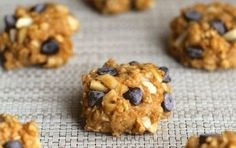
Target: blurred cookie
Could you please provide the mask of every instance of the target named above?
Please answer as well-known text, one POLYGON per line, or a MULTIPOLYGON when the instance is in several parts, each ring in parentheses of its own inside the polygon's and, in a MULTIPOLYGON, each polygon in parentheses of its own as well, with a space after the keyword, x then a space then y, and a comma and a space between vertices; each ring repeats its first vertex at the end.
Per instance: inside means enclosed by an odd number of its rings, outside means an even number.
POLYGON ((5 114, 0 114, 0 148, 39 148, 41 147, 40 143, 39 138, 38 128, 35 122, 28 122, 24 124, 21 123, 13 116, 5 114))
POLYGON ((5 16, 5 31, 0 36, 0 51, 3 57, 3 65, 7 70, 11 69, 28 66, 35 65, 41 65, 44 67, 49 68, 58 67, 66 63, 73 53, 71 40, 70 38, 79 28, 79 23, 74 16, 70 15, 69 9, 62 5, 58 4, 38 4, 30 8, 18 7, 13 15, 9 15, 5 16))
POLYGON ((181 10, 181 15, 175 18, 171 23, 171 28, 172 32, 169 51, 176 59, 186 66, 190 66, 196 68, 200 68, 208 70, 223 69, 231 68, 236 67, 236 21, 235 23, 236 15, 236 8, 230 4, 219 3, 215 3, 205 4, 197 4, 191 7, 181 10))
POLYGON ((199 137, 195 136, 190 137, 190 138, 187 143, 185 147, 186 148, 232 148, 236 147, 236 132, 229 131, 225 131, 222 135, 215 134, 201 135, 199 137))
POLYGON ((144 10, 149 8, 153 6, 155 0, 92 0, 93 5, 96 9, 105 14, 116 14, 121 13, 127 11, 131 9, 138 10, 144 10))

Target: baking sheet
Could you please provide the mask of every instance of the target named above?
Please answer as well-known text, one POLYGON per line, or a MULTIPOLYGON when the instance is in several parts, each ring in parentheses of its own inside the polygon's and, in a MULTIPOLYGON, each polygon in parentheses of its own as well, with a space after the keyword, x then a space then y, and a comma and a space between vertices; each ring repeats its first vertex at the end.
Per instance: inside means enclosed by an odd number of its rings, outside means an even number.
MULTIPOLYGON (((68 64, 61 68, 52 70, 47 70, 31 67, 7 72, 0 68, 0 112, 8 113, 16 115, 22 121, 35 120, 39 125, 41 133, 41 142, 44 148, 63 148, 92 147, 158 147, 162 148, 175 147, 180 147, 184 145, 188 137, 193 134, 212 133, 224 131, 225 129, 232 130, 236 130, 236 70, 219 71, 210 73, 204 71, 191 69, 183 67, 165 53, 169 31, 169 22, 178 14, 181 7, 190 5, 196 2, 211 2, 214 0, 159 0, 154 9, 140 13, 134 12, 130 12, 115 16, 102 16, 86 6, 82 0, 52 0, 49 2, 58 2, 69 6, 73 14, 80 20, 82 30, 73 37, 75 52, 75 56, 70 60, 68 64), (81 98, 81 75, 90 71, 90 69, 101 66, 108 58, 113 58, 120 63, 128 62, 134 60, 142 62, 151 62, 161 66, 167 66, 171 69, 172 83, 175 99, 175 109, 171 117, 167 120, 162 121, 159 125, 160 128, 156 134, 135 135, 123 135, 117 138, 108 135, 83 131, 80 125, 79 112, 80 111, 79 102, 81 98)), ((4 15, 13 13, 16 6, 21 5, 29 6, 46 0, 8 0, 6 1, 0 0, 0 18, 4 17, 4 15)), ((0 30, 3 30, 3 19, 0 19, 0 30)), ((236 5, 236 0, 224 0, 235 5, 236 5)))

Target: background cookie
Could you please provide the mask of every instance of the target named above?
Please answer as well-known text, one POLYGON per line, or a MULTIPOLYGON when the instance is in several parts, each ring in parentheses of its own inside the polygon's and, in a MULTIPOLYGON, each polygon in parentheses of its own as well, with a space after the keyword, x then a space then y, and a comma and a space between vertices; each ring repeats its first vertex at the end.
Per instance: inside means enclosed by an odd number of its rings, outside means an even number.
POLYGON ((212 3, 208 4, 197 4, 191 7, 181 10, 181 15, 175 18, 171 23, 171 27, 172 33, 170 42, 170 46, 169 50, 172 55, 183 64, 189 66, 211 70, 219 69, 223 68, 224 69, 236 67, 236 21, 235 23, 236 15, 236 7, 230 4, 218 3, 212 3))
POLYGON ((13 116, 5 114, 0 114, 0 148, 40 148, 41 146, 40 147, 39 135, 37 126, 35 122, 28 122, 24 124, 21 123, 13 116))
POLYGON ((226 148, 235 147, 236 145, 236 132, 230 131, 225 131, 222 135, 218 134, 214 134, 200 135, 199 137, 195 136, 190 137, 186 145, 186 148, 226 148))
POLYGON ((4 19, 5 23, 5 31, 0 36, 0 50, 3 57, 3 65, 7 70, 26 66, 37 65, 41 65, 44 67, 49 68, 58 67, 66 63, 73 53, 71 39, 72 34, 79 29, 79 22, 69 13, 69 9, 62 5, 58 4, 38 4, 30 8, 18 7, 13 15, 6 15, 4 19))
POLYGON ((149 8, 153 6, 155 1, 156 0, 90 0, 94 7, 99 11, 105 14, 116 14, 121 13, 127 11, 131 9, 138 10, 144 10, 149 8))

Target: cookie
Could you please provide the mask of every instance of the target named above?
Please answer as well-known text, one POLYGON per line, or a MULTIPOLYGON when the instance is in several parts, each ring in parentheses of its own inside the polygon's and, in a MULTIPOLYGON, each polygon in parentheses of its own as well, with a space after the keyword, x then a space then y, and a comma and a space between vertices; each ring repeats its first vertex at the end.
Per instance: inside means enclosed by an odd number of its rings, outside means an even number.
POLYGON ((127 64, 118 64, 111 59, 105 63, 103 67, 93 70, 88 74, 83 76, 82 81, 83 83, 82 116, 85 120, 85 130, 90 131, 108 133, 112 133, 113 136, 118 136, 123 133, 138 134, 142 134, 146 132, 156 133, 158 121, 169 116, 174 106, 174 100, 169 83, 171 81, 168 68, 166 67, 158 67, 155 65, 150 63, 142 64, 134 61, 127 64))
POLYGON ((185 147, 188 148, 231 148, 236 147, 236 132, 226 131, 221 135, 216 134, 200 135, 199 137, 195 136, 190 137, 190 138, 187 143, 185 147))
POLYGON ((144 10, 149 8, 153 6, 155 0, 92 0, 92 3, 95 8, 101 12, 105 14, 116 14, 120 13, 125 12, 132 9, 137 10, 144 10))
POLYGON ((39 148, 41 147, 40 143, 39 138, 38 128, 36 123, 31 121, 24 124, 21 123, 13 116, 5 114, 0 114, 0 148, 39 148))
POLYGON ((230 4, 213 2, 209 4, 195 4, 194 6, 186 8, 181 10, 181 15, 175 18, 171 23, 171 27, 172 33, 171 35, 169 52, 179 61, 184 65, 196 68, 205 69, 210 71, 218 69, 225 69, 232 68, 236 67, 236 21, 235 23, 236 15, 236 8, 230 4))
POLYGON ((79 23, 74 16, 71 15, 69 11, 65 6, 58 4, 38 4, 30 8, 18 7, 13 15, 6 15, 4 19, 5 23, 5 30, 0 36, 0 51, 3 58, 3 66, 8 70, 28 66, 35 65, 39 65, 46 68, 51 68, 58 67, 66 63, 73 54, 71 39, 70 39, 73 34, 79 29, 79 23))

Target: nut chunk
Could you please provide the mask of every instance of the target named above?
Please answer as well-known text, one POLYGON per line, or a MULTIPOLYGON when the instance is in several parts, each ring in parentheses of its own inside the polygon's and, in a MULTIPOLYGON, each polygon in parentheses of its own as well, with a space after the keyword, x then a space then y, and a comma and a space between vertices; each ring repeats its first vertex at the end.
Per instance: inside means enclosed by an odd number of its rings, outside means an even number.
POLYGON ((144 10, 149 8, 153 6, 155 0, 92 0, 92 5, 93 3, 94 7, 100 11, 105 14, 116 14, 121 13, 127 11, 131 9, 140 10, 144 10))
POLYGON ((40 142, 38 137, 39 135, 37 126, 35 122, 30 122, 23 124, 18 121, 14 116, 4 114, 0 114, 0 148, 40 148, 40 142))
POLYGON ((226 131, 221 135, 216 134, 200 135, 199 137, 193 136, 189 139, 186 145, 186 148, 232 148, 236 147, 236 132, 226 131))
POLYGON ((150 63, 144 64, 140 64, 137 62, 131 62, 128 64, 118 64, 111 59, 105 63, 103 67, 93 70, 88 74, 83 76, 83 84, 82 117, 85 118, 85 130, 97 132, 112 133, 113 136, 118 136, 123 133, 138 134, 142 134, 145 132, 155 133, 157 129, 157 124, 160 119, 168 117, 173 109, 174 105, 170 87, 168 83, 171 79, 170 78, 168 67, 158 67, 150 63))
POLYGON ((235 68, 236 66, 236 7, 230 4, 213 2, 215 3, 203 4, 200 3, 190 7, 181 10, 181 15, 177 17, 172 21, 171 25, 172 33, 170 42, 170 46, 169 50, 171 55, 172 55, 179 61, 184 65, 192 67, 197 68, 205 69, 211 71, 218 69, 222 69, 235 68))
POLYGON ((74 16, 71 15, 69 11, 65 6, 58 4, 38 4, 30 8, 18 7, 13 15, 8 15, 4 17, 5 25, 5 30, 0 36, 0 52, 3 58, 3 66, 8 70, 27 66, 36 65, 40 65, 46 68, 58 67, 66 63, 73 53, 71 40, 71 36, 79 29, 79 23, 74 16))

